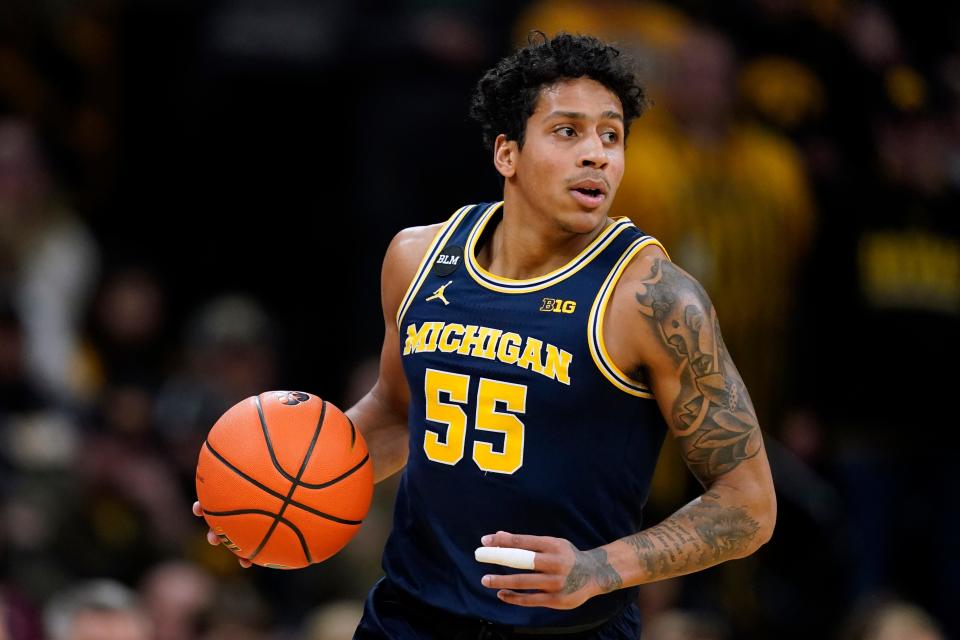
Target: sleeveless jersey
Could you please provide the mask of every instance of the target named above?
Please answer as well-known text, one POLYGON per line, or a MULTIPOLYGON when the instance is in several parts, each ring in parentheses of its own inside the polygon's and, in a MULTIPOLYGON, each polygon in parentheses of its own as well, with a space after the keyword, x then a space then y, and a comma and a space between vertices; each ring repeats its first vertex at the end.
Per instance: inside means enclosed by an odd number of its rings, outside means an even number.
POLYGON ((409 458, 399 486, 393 528, 383 555, 383 569, 397 587, 433 607, 505 625, 543 627, 576 626, 597 622, 616 613, 636 597, 635 588, 599 595, 573 611, 520 607, 499 601, 494 590, 481 585, 482 575, 515 571, 473 559, 482 535, 499 531, 566 538, 581 550, 591 549, 641 530, 641 513, 666 426, 649 388, 625 375, 607 356, 601 330, 606 303, 623 269, 643 247, 658 243, 623 217, 610 224, 574 260, 549 274, 526 280, 509 280, 487 272, 474 259, 479 240, 501 217, 502 202, 463 207, 454 214, 433 240, 397 312, 403 366, 409 385, 409 458))

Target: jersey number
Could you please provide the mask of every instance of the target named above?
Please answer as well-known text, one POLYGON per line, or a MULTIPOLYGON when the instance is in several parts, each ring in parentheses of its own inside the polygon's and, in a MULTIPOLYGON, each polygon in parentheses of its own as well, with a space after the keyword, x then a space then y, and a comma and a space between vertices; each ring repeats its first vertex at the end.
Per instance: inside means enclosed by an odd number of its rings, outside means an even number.
MULTIPOLYGON (((485 378, 480 378, 474 426, 476 430, 504 433, 503 451, 497 451, 491 443, 477 440, 473 444, 473 460, 482 471, 511 474, 517 471, 523 464, 524 424, 515 414, 525 414, 527 386, 485 378), (498 410, 498 402, 510 413, 498 410)), ((447 425, 446 436, 442 440, 439 432, 427 429, 424 438, 424 450, 429 460, 454 466, 463 458, 468 418, 461 405, 468 405, 468 391, 470 384, 470 376, 431 369, 427 368, 425 378, 426 417, 430 421, 447 425), (442 393, 448 397, 445 402, 441 397, 442 393)))

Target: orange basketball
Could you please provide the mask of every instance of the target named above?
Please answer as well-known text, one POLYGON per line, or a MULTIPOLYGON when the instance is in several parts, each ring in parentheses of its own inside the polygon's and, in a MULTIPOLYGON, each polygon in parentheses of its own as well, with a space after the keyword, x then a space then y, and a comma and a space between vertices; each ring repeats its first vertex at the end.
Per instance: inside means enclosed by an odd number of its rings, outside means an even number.
POLYGON ((248 398, 229 409, 213 426, 200 452, 195 485, 206 521, 225 546, 239 556, 266 567, 293 569, 323 561, 342 549, 356 533, 369 508, 373 491, 373 471, 366 443, 347 416, 330 403, 304 392, 272 391, 248 398))

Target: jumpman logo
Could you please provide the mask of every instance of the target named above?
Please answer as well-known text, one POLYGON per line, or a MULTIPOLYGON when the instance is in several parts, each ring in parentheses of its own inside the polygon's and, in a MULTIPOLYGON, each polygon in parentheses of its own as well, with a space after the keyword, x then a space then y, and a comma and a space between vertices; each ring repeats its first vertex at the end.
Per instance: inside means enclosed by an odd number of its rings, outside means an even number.
POLYGON ((453 282, 449 280, 447 283, 437 289, 430 297, 426 298, 426 301, 431 301, 435 299, 438 299, 443 302, 444 305, 448 305, 449 303, 445 297, 444 292, 447 287, 453 282))

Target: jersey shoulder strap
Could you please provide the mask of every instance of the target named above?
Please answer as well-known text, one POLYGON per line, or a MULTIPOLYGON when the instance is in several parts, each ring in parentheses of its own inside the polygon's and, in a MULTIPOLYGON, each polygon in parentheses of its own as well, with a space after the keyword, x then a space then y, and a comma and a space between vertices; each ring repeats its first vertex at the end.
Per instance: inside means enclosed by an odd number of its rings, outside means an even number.
POLYGON ((474 218, 477 211, 482 211, 485 205, 465 205, 455 211, 453 215, 443 224, 434 237, 423 257, 403 297, 396 314, 397 328, 401 326, 403 317, 416 296, 439 254, 458 230, 462 227, 470 227, 464 224, 465 220, 474 218))
POLYGON ((602 375, 615 387, 633 396, 649 399, 653 398, 652 391, 645 383, 635 380, 620 369, 609 355, 604 341, 603 330, 605 314, 611 296, 625 269, 644 248, 653 245, 658 246, 666 255, 666 250, 658 240, 634 227, 635 231, 627 240, 626 245, 614 259, 612 266, 601 283, 593 302, 587 323, 588 343, 591 356, 602 375))

